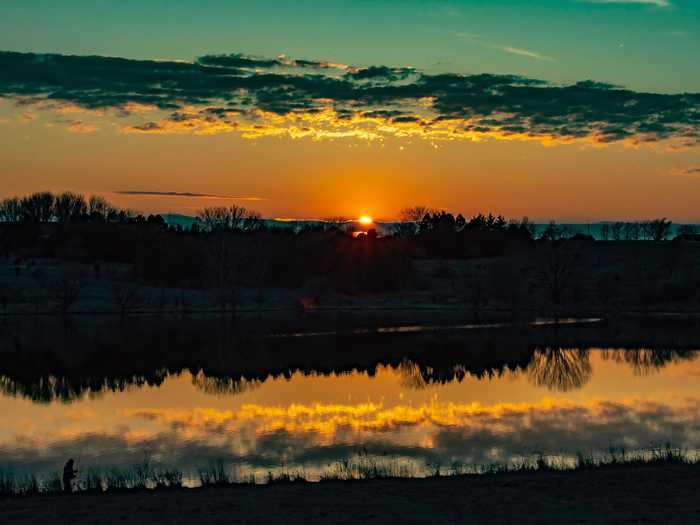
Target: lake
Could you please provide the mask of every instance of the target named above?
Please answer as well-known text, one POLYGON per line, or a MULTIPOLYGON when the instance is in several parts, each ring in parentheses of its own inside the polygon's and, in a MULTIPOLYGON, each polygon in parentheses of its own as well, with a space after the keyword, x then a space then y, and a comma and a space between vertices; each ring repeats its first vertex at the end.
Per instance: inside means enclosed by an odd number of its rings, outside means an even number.
POLYGON ((477 471, 487 465, 530 461, 541 454, 553 462, 572 463, 578 453, 597 456, 611 449, 630 451, 669 444, 695 454, 700 445, 700 354, 693 348, 694 329, 654 328, 645 323, 624 327, 548 326, 482 328, 469 333, 459 330, 365 330, 357 334, 307 329, 318 337, 287 337, 280 327, 243 330, 212 320, 144 320, 122 324, 113 320, 93 320, 63 327, 58 321, 27 321, 2 328, 0 368, 0 470, 43 475, 59 471, 72 456, 81 472, 140 463, 144 460, 183 470, 187 484, 197 484, 199 470, 218 463, 237 475, 262 481, 268 472, 294 472, 313 480, 340 468, 345 460, 376 462, 402 476, 477 471))

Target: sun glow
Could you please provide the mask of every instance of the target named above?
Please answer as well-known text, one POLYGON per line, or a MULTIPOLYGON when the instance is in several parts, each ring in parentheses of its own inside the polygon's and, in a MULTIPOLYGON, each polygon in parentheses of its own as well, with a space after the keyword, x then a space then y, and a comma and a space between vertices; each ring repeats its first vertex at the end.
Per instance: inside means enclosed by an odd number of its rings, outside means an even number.
POLYGON ((359 217, 358 222, 363 225, 369 225, 373 223, 373 221, 372 217, 365 215, 359 217))

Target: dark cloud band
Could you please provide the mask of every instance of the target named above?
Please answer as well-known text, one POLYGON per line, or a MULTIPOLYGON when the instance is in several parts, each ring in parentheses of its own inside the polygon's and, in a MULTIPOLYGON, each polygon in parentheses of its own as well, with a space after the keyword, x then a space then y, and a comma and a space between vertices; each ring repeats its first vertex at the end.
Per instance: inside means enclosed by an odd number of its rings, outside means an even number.
POLYGON ((253 201, 261 201, 266 199, 262 197, 246 196, 240 196, 224 195, 201 193, 166 191, 152 191, 130 190, 119 190, 112 193, 124 195, 139 196, 173 197, 206 198, 238 200, 253 201))
POLYGON ((127 129, 141 133, 237 131, 252 136, 286 132, 294 136, 347 136, 375 124, 374 135, 411 133, 430 138, 477 138, 481 136, 551 140, 589 139, 599 143, 630 141, 640 143, 674 138, 689 146, 700 144, 700 94, 659 94, 638 92, 588 80, 564 86, 513 75, 493 75, 427 74, 414 69, 383 66, 355 68, 325 62, 281 57, 270 59, 249 57, 241 54, 203 56, 192 62, 135 60, 109 57, 0 52, 0 95, 23 104, 72 104, 84 109, 115 110, 122 116, 133 116, 133 105, 161 111, 156 119, 130 123, 127 129))

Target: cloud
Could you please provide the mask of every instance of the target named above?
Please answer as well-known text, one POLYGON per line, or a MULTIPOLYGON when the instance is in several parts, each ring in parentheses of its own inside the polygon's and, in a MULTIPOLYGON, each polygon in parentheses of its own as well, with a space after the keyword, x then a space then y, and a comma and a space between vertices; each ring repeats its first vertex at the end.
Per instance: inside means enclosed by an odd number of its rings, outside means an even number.
POLYGON ((674 169, 672 172, 673 175, 682 176, 700 177, 700 167, 691 167, 687 168, 674 169))
POLYGON ((138 196, 174 197, 208 198, 217 199, 223 199, 247 201, 262 201, 267 200, 266 198, 253 196, 242 196, 224 195, 201 193, 166 191, 153 191, 131 190, 121 190, 112 192, 116 194, 138 196))
POLYGON ((67 122, 66 128, 69 132, 84 134, 93 133, 100 129, 96 125, 78 120, 67 122))
MULTIPOLYGON (((0 95, 35 111, 90 111, 95 117, 121 119, 123 132, 146 134, 206 134, 235 133, 245 138, 281 137, 321 139, 353 138, 376 141, 390 136, 445 140, 535 140, 545 143, 585 141, 603 145, 618 142, 641 144, 669 140, 684 146, 700 145, 700 94, 660 94, 639 92, 588 79, 566 86, 516 75, 485 74, 467 75, 450 73, 430 74, 408 67, 373 66, 354 67, 328 62, 281 57, 266 59, 239 54, 203 56, 193 62, 136 60, 110 57, 0 52, 0 95)), ((506 47, 504 51, 539 60, 549 59, 530 50, 506 47)))
POLYGON ((373 80, 377 79, 394 81, 404 79, 406 78, 415 72, 414 68, 407 67, 399 68, 391 68, 384 66, 372 66, 365 68, 356 68, 345 75, 355 80, 373 80))
POLYGON ((270 68, 283 65, 278 59, 262 59, 237 53, 226 55, 206 55, 198 58, 197 63, 204 65, 208 65, 219 66, 229 68, 253 67, 266 68, 270 68))
POLYGON ((633 5, 648 5, 663 8, 671 7, 672 5, 671 0, 579 0, 586 3, 603 4, 610 4, 633 5))
POLYGON ((270 59, 237 53, 225 55, 207 55, 197 58, 196 63, 208 66, 217 66, 229 68, 242 68, 246 69, 255 68, 261 69, 284 68, 335 69, 344 70, 349 69, 346 65, 332 62, 291 58, 281 55, 274 59, 270 59))
POLYGON ((502 51, 524 57, 545 61, 554 61, 554 59, 550 57, 540 54, 536 52, 524 49, 506 46, 499 49, 503 50, 502 51))
POLYGON ((443 403, 435 401, 420 405, 386 406, 380 403, 340 404, 292 404, 284 406, 244 405, 234 411, 209 408, 179 409, 130 409, 120 415, 121 428, 90 427, 91 420, 83 418, 72 429, 54 428, 52 434, 25 436, 18 432, 0 442, 0 464, 7 469, 42 473, 58 470, 68 456, 78 458, 82 469, 91 464, 104 468, 137 464, 148 451, 155 462, 175 465, 191 472, 216 460, 222 460, 229 464, 245 464, 253 469, 264 470, 281 466, 324 469, 361 451, 359 443, 369 454, 412 461, 418 466, 430 463, 471 465, 510 461, 537 453, 570 457, 578 451, 603 452, 611 445, 631 450, 669 442, 692 451, 700 445, 700 399, 689 399, 668 403, 641 400, 581 402, 545 399, 535 403, 483 405, 476 403, 443 403))

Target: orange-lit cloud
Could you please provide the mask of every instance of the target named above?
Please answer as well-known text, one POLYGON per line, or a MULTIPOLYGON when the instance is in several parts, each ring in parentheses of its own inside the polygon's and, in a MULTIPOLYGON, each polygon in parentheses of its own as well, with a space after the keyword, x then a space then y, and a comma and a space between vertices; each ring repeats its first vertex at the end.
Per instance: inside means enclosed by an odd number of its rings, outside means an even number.
POLYGON ((96 125, 77 120, 71 122, 67 124, 66 129, 71 132, 76 133, 92 133, 100 129, 96 125))
MULTIPOLYGON (((590 80, 564 86, 515 75, 495 75, 427 74, 410 67, 352 67, 327 61, 300 60, 284 57, 270 59, 236 54, 201 57, 193 62, 139 60, 0 52, 0 67, 9 72, 0 82, 0 95, 15 99, 19 105, 61 112, 90 111, 108 118, 126 119, 119 127, 126 133, 170 133, 205 135, 236 133, 251 139, 273 137, 380 140, 389 137, 441 140, 534 140, 548 145, 583 141, 603 146, 613 143, 645 145, 663 141, 673 142, 674 147, 697 146, 700 142, 700 126, 697 120, 700 98, 691 94, 667 95, 637 92, 590 80)), ((506 47, 504 51, 542 60, 550 58, 525 49, 506 47)))
POLYGON ((203 407, 192 409, 127 409, 122 411, 119 428, 110 428, 95 417, 92 426, 85 426, 91 421, 82 415, 75 420, 60 420, 50 435, 17 435, 0 442, 0 464, 21 466, 27 470, 51 471, 67 457, 78 457, 82 465, 92 463, 102 467, 133 464, 142 460, 145 451, 156 461, 196 469, 217 460, 263 468, 302 465, 328 466, 363 449, 373 454, 409 458, 419 463, 468 464, 507 461, 537 452, 572 456, 577 451, 604 451, 611 445, 625 447, 629 450, 670 441, 679 446, 692 449, 700 446, 697 423, 700 419, 700 400, 693 398, 664 403, 632 399, 620 402, 602 401, 580 402, 544 399, 534 403, 510 403, 489 405, 478 403, 442 403, 435 401, 414 406, 408 405, 387 406, 382 403, 336 404, 332 403, 292 404, 285 406, 247 404, 237 409, 225 410, 203 407))
MULTIPOLYGON (((532 425, 541 420, 571 418, 569 425, 603 424, 620 416, 654 414, 663 408, 661 404, 638 400, 617 403, 595 400, 584 404, 565 400, 545 399, 537 403, 506 403, 487 406, 477 402, 464 404, 434 402, 417 406, 404 405, 386 406, 380 403, 338 404, 291 404, 287 406, 266 406, 247 404, 234 411, 210 409, 179 410, 175 409, 149 410, 130 410, 125 412, 126 416, 154 421, 186 433, 189 437, 201 436, 213 430, 220 432, 234 432, 242 425, 254 423, 258 435, 281 431, 291 433, 308 432, 334 436, 347 430, 358 432, 384 432, 395 431, 406 427, 457 428, 467 429, 471 432, 482 431, 487 428, 492 432, 513 432, 532 425)), ((679 400, 680 408, 674 407, 675 418, 682 420, 700 417, 700 405, 697 400, 679 400)))
POLYGON ((672 170, 670 174, 677 176, 696 177, 700 177, 700 167, 690 167, 686 168, 677 168, 672 170))

